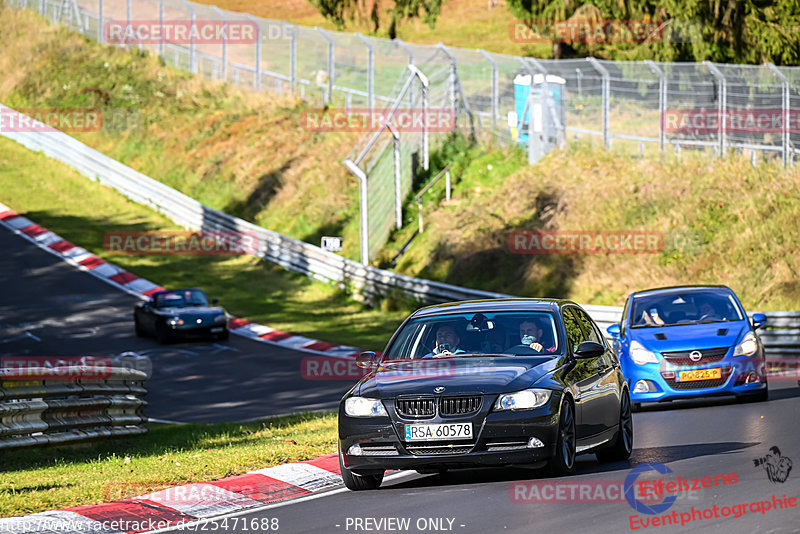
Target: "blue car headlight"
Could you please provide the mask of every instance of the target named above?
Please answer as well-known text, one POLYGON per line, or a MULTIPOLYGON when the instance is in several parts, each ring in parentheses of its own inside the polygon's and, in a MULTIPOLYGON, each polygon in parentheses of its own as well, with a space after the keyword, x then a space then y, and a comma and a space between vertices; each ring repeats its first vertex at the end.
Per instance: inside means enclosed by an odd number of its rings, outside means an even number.
POLYGON ((754 332, 750 331, 743 337, 741 342, 734 348, 733 356, 753 356, 757 352, 758 346, 757 340, 754 332))
POLYGON ((654 352, 649 350, 636 340, 632 340, 630 347, 630 356, 633 362, 640 365, 651 363, 658 363, 658 360, 654 352))
POLYGON ((381 400, 355 396, 346 399, 344 409, 346 415, 356 417, 387 416, 386 412, 381 400))
POLYGON ((225 323, 227 320, 226 316, 224 314, 215 317, 214 320, 215 323, 225 323))
POLYGON ((507 410, 526 410, 540 407, 547 403, 550 398, 552 391, 547 389, 541 389, 533 388, 512 393, 500 395, 493 408, 498 411, 507 410))
POLYGON ((168 324, 173 327, 176 326, 182 325, 185 323, 184 322, 181 318, 177 316, 173 316, 168 320, 168 324))

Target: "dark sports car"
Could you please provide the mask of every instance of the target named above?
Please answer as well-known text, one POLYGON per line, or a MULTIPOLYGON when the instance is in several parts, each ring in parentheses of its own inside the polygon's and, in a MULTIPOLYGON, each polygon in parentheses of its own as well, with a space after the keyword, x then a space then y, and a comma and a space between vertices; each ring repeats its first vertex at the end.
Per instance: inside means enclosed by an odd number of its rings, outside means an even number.
POLYGON ((567 300, 533 299, 504 299, 451 303, 422 308, 407 318, 391 339, 381 358, 366 352, 358 356, 359 365, 371 371, 344 396, 339 407, 338 434, 341 471, 346 486, 353 491, 379 487, 386 469, 415 469, 421 472, 435 472, 451 468, 529 464, 544 465, 554 476, 572 473, 576 454, 595 453, 602 462, 629 458, 634 438, 629 391, 617 359, 593 321, 581 307, 567 300))
POLYGON ((155 292, 147 301, 137 303, 134 310, 135 333, 139 336, 153 335, 162 344, 179 337, 212 336, 224 340, 228 338, 229 332, 226 312, 222 307, 214 306, 218 301, 213 300, 210 307, 205 293, 198 289, 178 289, 155 292))

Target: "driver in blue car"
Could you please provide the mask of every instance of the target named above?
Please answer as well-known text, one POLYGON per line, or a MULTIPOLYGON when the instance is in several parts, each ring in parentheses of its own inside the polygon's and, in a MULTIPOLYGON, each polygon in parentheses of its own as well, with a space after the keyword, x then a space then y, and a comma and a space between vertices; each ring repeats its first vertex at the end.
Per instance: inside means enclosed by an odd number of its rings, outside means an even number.
POLYGON ((438 327, 436 334, 436 345, 432 352, 422 357, 425 358, 449 357, 455 354, 465 353, 465 351, 459 348, 460 340, 455 328, 452 325, 446 324, 438 327))
POLYGON ((527 346, 538 352, 546 351, 544 352, 554 352, 558 349, 554 346, 545 348, 541 342, 543 330, 535 321, 527 320, 520 323, 520 343, 527 346))

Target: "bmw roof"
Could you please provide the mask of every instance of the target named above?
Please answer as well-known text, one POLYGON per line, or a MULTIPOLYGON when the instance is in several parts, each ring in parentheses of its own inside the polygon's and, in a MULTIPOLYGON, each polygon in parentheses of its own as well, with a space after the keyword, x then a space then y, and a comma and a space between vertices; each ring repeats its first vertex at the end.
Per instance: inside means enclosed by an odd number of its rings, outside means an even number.
POLYGON ((443 303, 425 307, 418 310, 411 315, 418 317, 423 317, 437 315, 443 313, 465 313, 511 311, 557 311, 560 305, 569 303, 576 304, 572 301, 564 299, 532 298, 509 298, 505 299, 477 300, 443 303))

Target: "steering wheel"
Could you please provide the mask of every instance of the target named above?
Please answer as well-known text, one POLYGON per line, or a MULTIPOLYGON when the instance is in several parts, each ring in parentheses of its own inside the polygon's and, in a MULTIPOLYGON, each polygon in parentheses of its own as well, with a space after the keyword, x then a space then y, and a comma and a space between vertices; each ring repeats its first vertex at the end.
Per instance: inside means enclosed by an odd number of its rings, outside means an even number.
POLYGON ((503 354, 528 355, 539 355, 543 353, 541 351, 537 351, 532 348, 528 345, 520 344, 509 348, 504 351, 503 350, 503 354))

